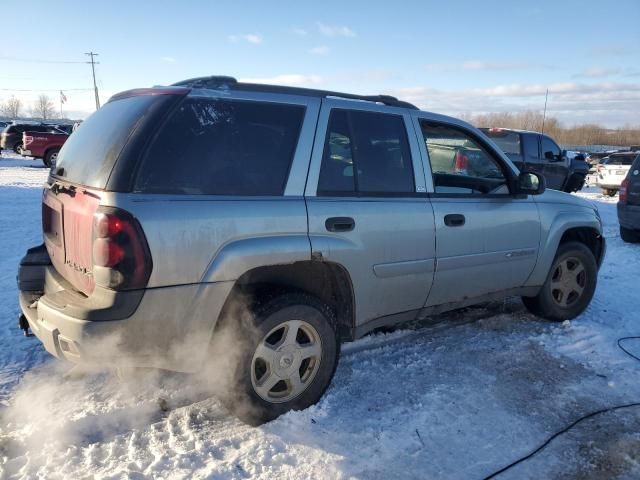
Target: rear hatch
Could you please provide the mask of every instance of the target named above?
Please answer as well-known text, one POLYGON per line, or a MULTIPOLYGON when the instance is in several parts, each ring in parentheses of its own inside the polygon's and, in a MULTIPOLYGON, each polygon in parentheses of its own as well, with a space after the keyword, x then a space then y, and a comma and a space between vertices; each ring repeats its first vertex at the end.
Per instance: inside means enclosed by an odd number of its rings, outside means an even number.
POLYGON ((82 123, 61 149, 54 169, 43 192, 42 215, 44 242, 54 267, 74 288, 89 296, 95 288, 93 272, 93 232, 94 216, 109 186, 109 178, 125 147, 137 130, 148 119, 150 110, 159 97, 155 94, 145 95, 121 96, 108 103, 82 123))
POLYGON ((605 185, 620 185, 625 178, 630 169, 632 163, 635 158, 635 155, 626 154, 624 155, 611 155, 606 163, 598 165, 598 183, 605 185))

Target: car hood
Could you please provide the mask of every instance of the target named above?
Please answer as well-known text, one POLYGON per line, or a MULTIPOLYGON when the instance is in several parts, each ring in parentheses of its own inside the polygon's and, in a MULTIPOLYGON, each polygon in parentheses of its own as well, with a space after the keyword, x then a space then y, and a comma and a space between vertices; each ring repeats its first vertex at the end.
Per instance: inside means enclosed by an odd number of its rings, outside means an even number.
POLYGON ((585 208, 594 209, 595 207, 593 203, 585 199, 575 195, 555 190, 549 189, 540 195, 534 196, 535 201, 538 203, 545 203, 562 204, 585 208))

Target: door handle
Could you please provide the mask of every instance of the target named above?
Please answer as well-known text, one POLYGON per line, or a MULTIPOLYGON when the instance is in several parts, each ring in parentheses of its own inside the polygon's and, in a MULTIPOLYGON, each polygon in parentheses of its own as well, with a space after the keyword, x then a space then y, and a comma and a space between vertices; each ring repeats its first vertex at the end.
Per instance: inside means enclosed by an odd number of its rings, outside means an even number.
POLYGON ((331 217, 326 220, 325 225, 327 231, 334 232, 345 232, 352 231, 355 227, 355 220, 350 217, 331 217))
POLYGON ((462 226, 465 224, 466 220, 464 215, 460 214, 449 214, 445 215, 444 220, 445 225, 452 227, 457 227, 462 226))

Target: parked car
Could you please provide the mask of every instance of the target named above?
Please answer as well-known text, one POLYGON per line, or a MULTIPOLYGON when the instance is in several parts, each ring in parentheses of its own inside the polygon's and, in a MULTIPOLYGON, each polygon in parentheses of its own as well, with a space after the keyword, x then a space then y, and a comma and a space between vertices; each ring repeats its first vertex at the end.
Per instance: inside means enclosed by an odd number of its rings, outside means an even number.
POLYGON ((625 178, 636 156, 636 153, 627 152, 625 153, 618 153, 612 154, 600 162, 597 168, 597 184, 602 190, 603 194, 614 197, 620 188, 622 182, 625 178))
POLYGON ((281 86, 241 83, 229 77, 205 77, 167 86, 118 93, 69 137, 43 190, 43 245, 29 250, 21 263, 18 278, 23 329, 31 329, 51 354, 71 362, 150 367, 189 372, 220 364, 232 378, 230 389, 237 395, 230 405, 245 422, 264 423, 291 409, 303 409, 318 401, 331 381, 337 365, 341 341, 356 339, 378 328, 493 299, 519 295, 531 312, 556 322, 577 317, 591 301, 606 246, 598 210, 582 198, 546 189, 542 175, 519 170, 482 132, 461 120, 418 110, 415 106, 388 96, 365 96, 281 86), (212 353, 212 341, 223 338, 225 351, 212 353))
POLYGON ((21 153, 23 145, 23 133, 27 131, 43 133, 53 133, 59 131, 53 127, 43 125, 39 123, 16 123, 14 122, 4 128, 0 136, 0 148, 13 150, 16 153, 21 153))
POLYGON ((66 141, 69 137, 69 134, 60 130, 56 127, 47 132, 39 132, 30 130, 23 132, 23 136, 21 154, 24 156, 30 156, 43 160, 44 165, 50 168, 56 164, 58 154, 66 141))
POLYGON ((619 192, 619 200, 617 206, 617 210, 620 227, 620 234, 623 241, 631 243, 636 243, 640 242, 640 148, 635 154, 635 158, 627 174, 626 178, 622 181, 619 192))
POLYGON ((566 154, 551 137, 541 133, 521 130, 498 128, 482 128, 481 130, 493 140, 521 171, 535 172, 544 176, 548 188, 568 192, 578 191, 583 187, 589 168, 583 157, 569 159, 566 154))

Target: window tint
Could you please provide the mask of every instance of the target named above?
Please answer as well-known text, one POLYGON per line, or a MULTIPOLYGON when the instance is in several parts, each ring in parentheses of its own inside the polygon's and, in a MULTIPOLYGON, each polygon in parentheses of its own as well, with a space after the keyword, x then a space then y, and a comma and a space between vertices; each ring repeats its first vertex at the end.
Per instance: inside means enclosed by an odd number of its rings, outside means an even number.
POLYGON ((542 158, 546 160, 559 160, 561 156, 561 150, 549 137, 543 136, 542 139, 542 158))
POLYGON ((481 145, 465 131, 435 122, 421 121, 421 128, 428 152, 436 193, 484 194, 489 193, 509 193, 506 180, 501 165, 486 148, 481 145))
POLYGON ((319 194, 338 194, 342 192, 355 192, 365 194, 398 194, 415 192, 412 161, 403 119, 398 115, 362 111, 333 109, 330 115, 318 187, 319 194))
POLYGON ((524 149, 525 161, 538 161, 539 157, 539 151, 538 136, 533 134, 523 134, 522 137, 524 144, 524 149))
POLYGON ((101 188, 105 187, 110 173, 128 138, 153 102, 158 101, 158 96, 135 96, 109 102, 85 120, 73 135, 69 137, 60 152, 57 160, 56 171, 61 172, 64 178, 75 183, 101 188))
POLYGON ((516 132, 513 132, 500 129, 483 129, 484 133, 488 135, 491 139, 504 153, 509 154, 521 155, 520 134, 516 132))
POLYGON ((305 111, 303 106, 221 99, 187 98, 162 128, 146 155, 136 182, 136 190, 153 193, 170 193, 228 195, 282 195, 296 146, 305 111))

